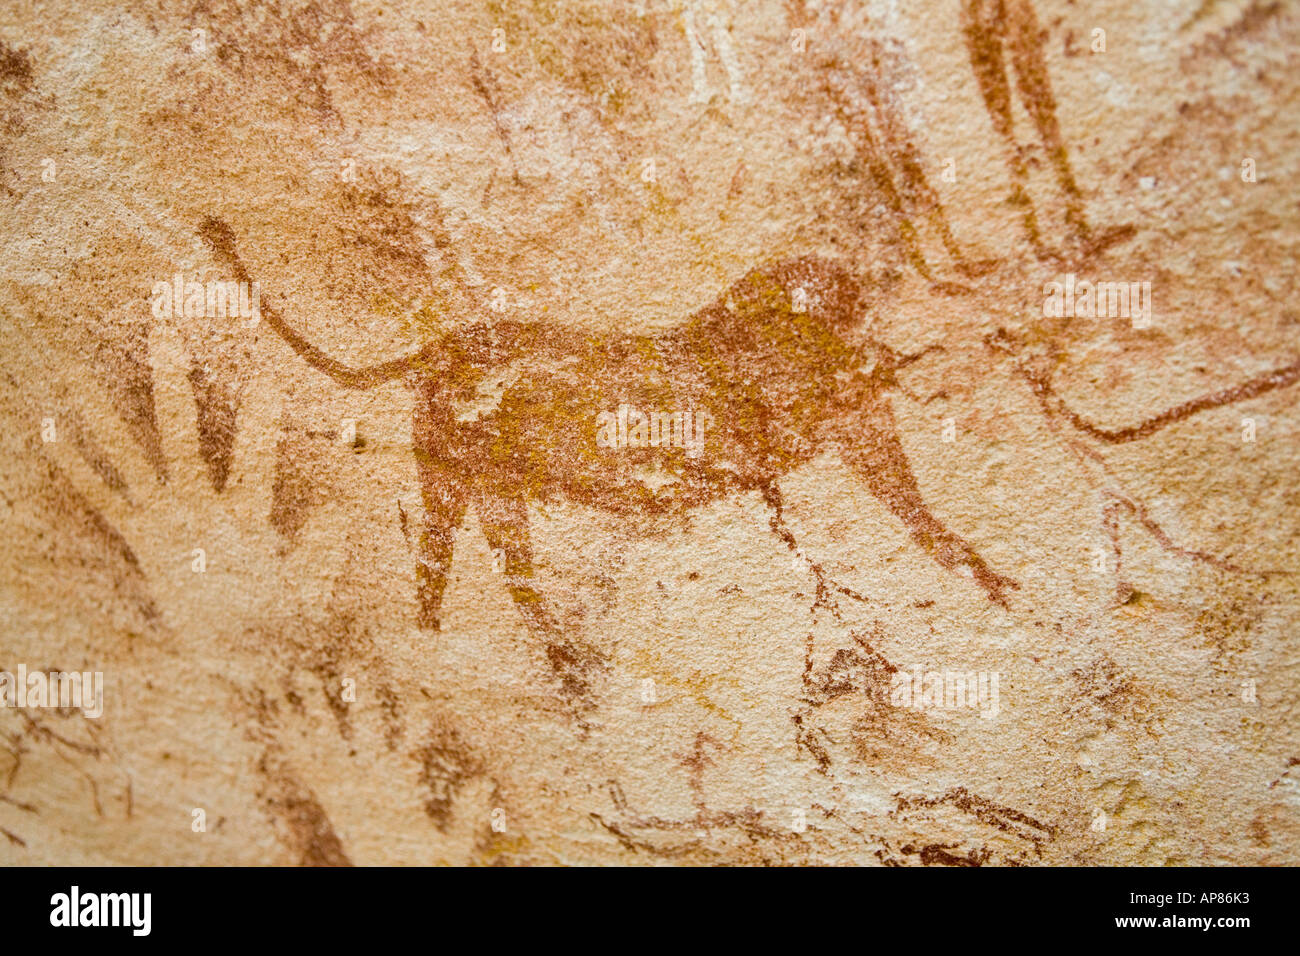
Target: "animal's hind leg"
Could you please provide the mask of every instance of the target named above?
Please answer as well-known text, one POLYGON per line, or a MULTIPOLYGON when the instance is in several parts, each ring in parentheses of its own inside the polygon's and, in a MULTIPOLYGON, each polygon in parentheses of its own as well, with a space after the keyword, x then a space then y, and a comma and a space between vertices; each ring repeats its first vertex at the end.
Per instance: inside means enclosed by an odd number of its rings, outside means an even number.
POLYGON ((1005 589, 1020 587, 1016 582, 992 571, 984 560, 959 536, 945 527, 929 510, 922 497, 897 434, 891 408, 883 397, 870 397, 853 421, 851 433, 840 435, 843 457, 865 483, 872 494, 885 504, 907 527, 915 541, 943 566, 951 570, 966 566, 991 600, 1006 607, 1005 589))
POLYGON ((1067 149, 1060 130, 1055 100, 1042 47, 1043 39, 1031 0, 1007 0, 1004 15, 1009 35, 1004 36, 1016 76, 1018 90, 1026 109, 1030 113, 1042 143, 1054 168, 1066 205, 1065 220, 1077 240, 1087 240, 1090 232, 1084 216, 1081 194, 1070 167, 1067 149))
POLYGON ((1011 205, 1022 212, 1025 232, 1038 258, 1047 258, 1049 253, 1043 242, 1035 208, 1028 192, 1028 170, 1014 132, 1012 105, 1012 88, 1005 58, 1005 49, 1008 43, 1007 11, 1003 0, 963 0, 964 31, 972 68, 988 114, 996 131, 1006 144, 1008 162, 1012 175, 1011 205))
POLYGON ((464 515, 468 496, 464 470, 458 463, 461 459, 447 443, 456 434, 450 398, 436 387, 426 387, 415 409, 412 425, 414 450, 424 510, 418 541, 417 564, 417 590, 419 605, 419 624, 421 628, 437 631, 440 627, 439 615, 453 555, 454 533, 464 515))
POLYGON ((454 533, 464 515, 466 502, 462 487, 448 475, 436 473, 430 467, 420 467, 424 515, 418 542, 418 553, 416 570, 419 626, 424 629, 436 631, 440 629, 440 610, 453 555, 454 533))
POLYGON ((503 561, 499 569, 504 575, 512 598, 532 633, 541 635, 545 641, 546 656, 553 672, 560 682, 564 696, 572 701, 586 701, 590 694, 590 674, 602 664, 599 654, 583 643, 566 638, 540 592, 536 589, 526 502, 491 495, 480 500, 480 518, 488 544, 503 561))

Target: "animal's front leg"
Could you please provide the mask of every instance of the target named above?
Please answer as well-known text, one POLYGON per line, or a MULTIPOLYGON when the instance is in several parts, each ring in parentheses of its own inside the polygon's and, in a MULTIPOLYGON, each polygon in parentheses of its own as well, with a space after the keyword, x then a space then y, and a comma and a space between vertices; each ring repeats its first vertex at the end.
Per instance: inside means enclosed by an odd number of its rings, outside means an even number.
POLYGON ((904 523, 915 541, 943 566, 951 570, 965 566, 993 602, 1006 606, 1005 589, 1020 587, 1016 582, 992 571, 978 553, 930 512, 920 492, 897 433, 891 407, 880 395, 869 395, 857 411, 860 416, 839 440, 843 457, 865 483, 870 491, 904 523))
POLYGON ((560 682, 563 694, 570 702, 585 705, 589 703, 591 675, 603 664, 600 654, 582 642, 566 637, 536 586, 526 500, 497 496, 484 496, 479 503, 479 515, 488 544, 503 561, 500 570, 504 575, 512 598, 531 631, 544 639, 547 659, 553 673, 560 682))

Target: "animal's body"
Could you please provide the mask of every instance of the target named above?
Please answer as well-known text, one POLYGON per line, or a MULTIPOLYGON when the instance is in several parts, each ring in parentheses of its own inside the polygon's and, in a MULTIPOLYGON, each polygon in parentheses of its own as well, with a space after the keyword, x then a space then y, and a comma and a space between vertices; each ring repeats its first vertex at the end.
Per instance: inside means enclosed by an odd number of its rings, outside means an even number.
MULTIPOLYGON (((758 491, 774 510, 773 528, 794 549, 795 541, 780 522, 779 480, 791 470, 828 450, 834 451, 907 528, 915 542, 948 570, 966 569, 990 600, 1005 604, 1012 580, 994 572, 974 549, 930 512, 918 488, 897 433, 888 394, 900 356, 853 333, 863 321, 861 288, 844 265, 818 258, 781 261, 753 270, 678 328, 650 336, 595 336, 542 322, 484 322, 460 329, 409 357, 362 370, 351 369, 323 354, 292 329, 273 306, 263 304, 263 317, 305 360, 347 388, 371 388, 400 378, 416 391, 413 436, 424 508, 418 543, 417 586, 420 625, 437 630, 456 530, 468 507, 476 511, 491 547, 505 554, 505 575, 515 602, 533 630, 546 636, 549 657, 570 690, 578 691, 579 644, 565 638, 533 581, 528 504, 563 499, 615 513, 680 514, 723 496, 758 491), (688 411, 704 430, 698 450, 672 440, 642 447, 601 447, 601 417, 622 405, 665 414, 688 411), (486 410, 471 410, 482 384, 505 373, 499 400, 486 410)), ((200 231, 240 280, 249 278, 228 226, 210 218, 200 231)))

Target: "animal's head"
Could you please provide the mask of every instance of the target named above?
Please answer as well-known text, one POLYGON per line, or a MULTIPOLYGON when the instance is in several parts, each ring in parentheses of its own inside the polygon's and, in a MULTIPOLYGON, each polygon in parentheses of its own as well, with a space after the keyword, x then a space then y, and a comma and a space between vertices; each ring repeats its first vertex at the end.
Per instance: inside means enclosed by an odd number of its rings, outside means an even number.
POLYGON ((844 376, 855 371, 874 371, 882 384, 905 359, 871 337, 870 317, 875 299, 875 283, 845 262, 813 256, 768 263, 753 269, 721 293, 714 304, 700 311, 683 330, 689 351, 734 387, 755 389, 769 400, 795 400, 795 395, 844 386, 844 376))

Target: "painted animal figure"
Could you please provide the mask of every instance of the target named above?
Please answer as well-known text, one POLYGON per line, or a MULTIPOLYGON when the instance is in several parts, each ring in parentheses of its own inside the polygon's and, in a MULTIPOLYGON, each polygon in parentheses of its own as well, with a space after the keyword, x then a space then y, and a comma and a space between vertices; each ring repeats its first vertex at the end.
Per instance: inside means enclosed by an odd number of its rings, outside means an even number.
MULTIPOLYGON (((307 362, 345 388, 368 389, 401 379, 417 393, 412 434, 424 506, 416 569, 420 624, 437 630, 456 529, 468 508, 475 508, 491 547, 505 554, 504 572, 515 603, 534 632, 544 635, 551 664, 570 692, 579 693, 592 653, 564 635, 535 584, 528 521, 528 504, 565 499, 617 514, 679 514, 724 496, 756 491, 773 510, 772 527, 793 551, 798 545, 781 520, 780 478, 822 452, 833 450, 909 531, 914 541, 945 568, 967 572, 990 600, 1004 605, 1015 582, 995 572, 971 545, 932 514, 921 495, 899 439, 887 393, 896 370, 909 360, 884 346, 850 336, 863 317, 861 286, 842 265, 818 258, 801 258, 756 268, 680 327, 655 335, 590 335, 547 323, 484 322, 456 331, 404 358, 361 369, 349 368, 307 342, 271 304, 263 303, 262 318, 307 362), (639 426, 643 441, 600 441, 620 405, 653 414, 639 426), (476 416, 457 413, 491 375, 507 380, 497 406, 476 416), (692 447, 676 430, 688 413, 702 444, 692 447)), ((208 218, 199 233, 239 280, 251 280, 228 225, 208 218)), ((827 584, 817 568, 820 599, 827 584)))

